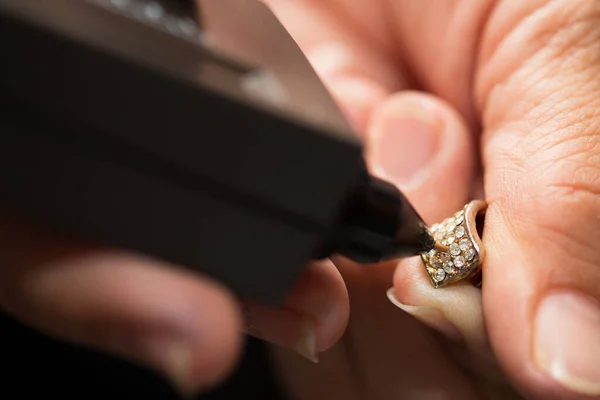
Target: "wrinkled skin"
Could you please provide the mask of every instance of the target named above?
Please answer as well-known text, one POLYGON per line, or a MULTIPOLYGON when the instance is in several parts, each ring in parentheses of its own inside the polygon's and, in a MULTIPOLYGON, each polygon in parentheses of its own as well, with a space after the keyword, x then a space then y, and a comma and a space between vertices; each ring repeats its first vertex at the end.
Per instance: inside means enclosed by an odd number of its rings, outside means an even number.
POLYGON ((466 284, 433 291, 418 260, 361 267, 342 259, 311 264, 282 308, 272 309, 239 300, 217 282, 139 255, 64 238, 7 214, 0 213, 0 308, 25 323, 62 340, 95 348, 161 371, 188 395, 225 380, 239 358, 244 331, 273 343, 274 361, 292 399, 433 399, 514 398, 517 393, 541 400, 600 398, 600 249, 600 22, 599 0, 268 0, 298 42, 364 140, 371 170, 399 185, 429 223, 439 222, 475 197, 484 197, 488 203, 483 240, 487 250, 481 291, 466 284), (316 365, 296 354, 321 359, 316 365))
MULTIPOLYGON (((342 0, 303 1, 269 0, 270 4, 299 43, 366 142, 372 171, 398 183, 429 223, 441 221, 484 190, 490 206, 484 241, 491 255, 485 265, 483 293, 467 284, 440 290, 433 290, 418 259, 363 268, 343 259, 334 260, 348 291, 351 314, 349 325, 340 342, 320 356, 320 364, 313 365, 276 348, 273 352, 294 399, 517 398, 523 393, 536 398, 580 398, 573 391, 563 388, 531 362, 529 309, 545 291, 569 281, 563 268, 585 268, 589 279, 598 281, 599 251, 584 247, 585 258, 573 260, 567 249, 573 240, 588 243, 599 236, 598 225, 585 230, 587 237, 571 233, 574 222, 549 217, 565 206, 581 205, 580 215, 573 210, 562 215, 583 223, 583 216, 598 214, 598 151, 592 140, 598 141, 600 25, 600 2, 439 1, 435 2, 342 0), (437 153, 426 162, 413 153, 432 145, 419 143, 422 129, 410 114, 423 114, 423 107, 434 111, 444 126, 436 126, 437 153), (567 267, 538 253, 551 243, 557 245, 556 256, 569 262, 567 267), (533 285, 530 280, 544 278, 556 265, 565 274, 552 281, 533 285), (394 307, 383 294, 394 281, 393 300, 402 310, 394 307), (414 321, 410 314, 448 338, 444 340, 414 321), (507 276, 502 270, 512 265, 521 269, 507 276), (503 368, 499 369, 494 352, 503 368)), ((598 386, 577 387, 581 393, 598 393, 598 386)), ((576 282, 594 296, 599 294, 598 289, 576 282)), ((599 331, 590 347, 600 347, 599 331)))

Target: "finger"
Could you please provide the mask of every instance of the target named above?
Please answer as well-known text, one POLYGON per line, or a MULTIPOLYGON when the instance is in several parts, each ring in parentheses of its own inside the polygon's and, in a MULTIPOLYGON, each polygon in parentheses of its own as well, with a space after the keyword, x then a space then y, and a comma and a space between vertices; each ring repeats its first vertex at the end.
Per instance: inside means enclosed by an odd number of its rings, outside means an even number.
MULTIPOLYGON (((398 185, 424 218, 432 222, 454 213, 468 198, 468 190, 472 173, 472 157, 469 136, 462 120, 449 105, 435 97, 416 92, 399 92, 376 107, 367 137, 367 158, 372 172, 398 185), (445 201, 440 202, 441 195, 445 201)), ((395 371, 406 370, 402 385, 404 390, 417 392, 431 384, 419 371, 428 371, 427 376, 436 376, 436 391, 458 393, 459 398, 470 398, 471 385, 460 372, 449 367, 446 356, 430 344, 434 341, 403 316, 402 311, 392 309, 382 296, 390 285, 395 264, 389 263, 379 266, 350 266, 339 263, 351 294, 353 315, 357 315, 350 323, 356 327, 353 331, 361 332, 360 340, 370 343, 368 354, 360 354, 361 363, 382 365, 376 369, 379 378, 385 381, 386 375, 396 385, 400 385, 398 377, 393 378, 395 371), (414 346, 405 343, 420 343, 418 364, 410 357, 403 359, 398 356, 414 346), (378 326, 373 333, 359 327, 368 325, 378 326), (381 346, 371 344, 381 340, 381 346), (390 349, 389 343, 398 345, 390 349), (430 346, 426 351, 422 346, 430 346)), ((418 306, 421 299, 417 298, 413 287, 399 287, 399 298, 407 304, 418 306)), ((407 270, 404 262, 396 268, 396 276, 407 270)))
POLYGON ((395 42, 381 23, 385 16, 385 10, 378 1, 375 6, 366 8, 354 1, 340 2, 336 0, 327 0, 318 2, 308 1, 266 0, 302 49, 315 69, 358 133, 363 134, 369 122, 374 105, 395 91, 408 88, 411 84, 399 59, 395 42))
POLYGON ((233 298, 218 284, 156 261, 121 252, 75 247, 70 243, 39 233, 2 217, 0 236, 0 307, 22 321, 59 339, 110 353, 156 370, 168 376, 183 392, 192 392, 220 382, 232 369, 240 350, 240 318, 233 298))
POLYGON ((265 0, 312 62, 316 70, 323 78, 338 75, 352 75, 364 77, 389 90, 394 90, 407 85, 402 76, 398 75, 399 65, 395 56, 395 43, 381 23, 385 16, 385 8, 379 6, 369 7, 366 11, 364 7, 357 7, 356 2, 340 2, 329 0, 316 2, 310 1, 265 0), (359 9, 363 11, 358 19, 347 18, 348 13, 356 13, 359 9))
POLYGON ((249 334, 283 347, 295 350, 296 352, 314 362, 318 362, 318 354, 328 349, 335 344, 342 335, 347 325, 349 316, 349 305, 347 292, 343 281, 339 272, 330 261, 314 262, 309 266, 281 308, 268 307, 246 301, 245 308, 245 316, 246 330, 249 334))
POLYGON ((356 132, 364 139, 366 132, 371 120, 373 109, 387 97, 389 93, 387 90, 371 80, 359 76, 347 75, 342 75, 329 78, 325 80, 328 87, 334 98, 344 114, 349 120, 356 132))
POLYGON ((529 393, 539 398, 600 398, 600 285, 600 252, 597 245, 600 240, 600 148, 600 90, 599 27, 600 3, 587 1, 556 1, 541 5, 535 2, 521 7, 500 6, 490 21, 483 44, 478 89, 486 130, 484 139, 485 189, 489 204, 484 239, 488 254, 484 267, 483 302, 492 345, 509 372, 529 393))
MULTIPOLYGON (((412 92, 406 92, 395 96, 377 109, 369 138, 369 157, 373 171, 397 184, 426 220, 437 223, 459 210, 470 198, 474 168, 470 134, 464 121, 452 107, 435 97, 412 92)), ((412 316, 458 343, 464 344, 475 356, 466 353, 461 346, 448 346, 457 352, 452 358, 479 378, 479 384, 488 391, 506 394, 506 382, 497 365, 490 356, 484 324, 480 290, 465 282, 441 290, 433 288, 420 259, 412 258, 401 262, 395 270, 392 289, 387 292, 392 303, 412 316)))
MULTIPOLYGON (((406 92, 396 96, 380 107, 373 123, 368 152, 373 172, 397 184, 415 206, 420 214, 431 224, 449 216, 461 208, 468 201, 473 173, 473 166, 469 133, 460 116, 447 104, 431 96, 410 92, 406 92)), ((394 304, 404 304, 403 309, 423 322, 455 339, 460 339, 472 344, 485 344, 480 291, 469 285, 460 285, 443 291, 434 289, 431 285, 420 260, 410 259, 399 264, 394 276, 394 304)))
POLYGON ((453 340, 466 344, 471 350, 479 353, 488 348, 483 316, 481 294, 480 290, 467 282, 462 282, 439 291, 433 288, 420 260, 408 260, 398 267, 394 279, 394 287, 387 293, 391 302, 427 325, 437 330, 453 340))
POLYGON ((463 121, 456 111, 445 102, 433 96, 411 91, 405 91, 394 95, 378 107, 373 117, 366 145, 367 159, 372 172, 398 185, 426 220, 430 223, 438 222, 462 207, 470 196, 469 190, 474 170, 474 155, 470 137, 463 121))

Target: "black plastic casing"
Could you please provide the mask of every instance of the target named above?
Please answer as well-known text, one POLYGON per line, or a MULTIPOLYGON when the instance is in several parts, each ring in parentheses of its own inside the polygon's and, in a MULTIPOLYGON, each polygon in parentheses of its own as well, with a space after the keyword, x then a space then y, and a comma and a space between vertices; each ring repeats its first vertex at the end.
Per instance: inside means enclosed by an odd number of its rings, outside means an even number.
POLYGON ((296 44, 264 5, 254 0, 198 0, 197 21, 191 18, 189 4, 181 1, 121 0, 0 0, 0 206, 54 229, 57 233, 126 249, 189 268, 221 281, 241 296, 273 305, 281 302, 308 262, 337 253, 366 264, 411 255, 433 248, 433 240, 416 210, 393 185, 368 175, 363 159, 361 145, 296 44))
POLYGON ((225 283, 240 295, 268 303, 280 302, 336 223, 350 192, 367 178, 360 145, 331 98, 292 39, 263 4, 253 1, 217 0, 201 2, 201 32, 192 31, 189 21, 163 13, 160 19, 144 16, 144 2, 45 0, 0 0, 0 201, 3 207, 47 224, 56 231, 144 253, 207 274, 225 283))

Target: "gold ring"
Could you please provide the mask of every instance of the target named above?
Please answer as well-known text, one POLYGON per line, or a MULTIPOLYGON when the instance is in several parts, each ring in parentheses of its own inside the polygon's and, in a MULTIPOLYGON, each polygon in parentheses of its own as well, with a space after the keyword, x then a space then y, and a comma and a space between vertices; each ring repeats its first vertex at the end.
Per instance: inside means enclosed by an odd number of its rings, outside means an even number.
POLYGON ((473 279, 480 275, 481 268, 485 255, 478 228, 482 227, 483 223, 480 217, 484 216, 487 206, 485 201, 476 200, 469 203, 461 210, 449 218, 440 223, 431 226, 430 231, 436 242, 436 248, 421 255, 422 261, 434 287, 439 288, 452 284, 465 279, 473 279))

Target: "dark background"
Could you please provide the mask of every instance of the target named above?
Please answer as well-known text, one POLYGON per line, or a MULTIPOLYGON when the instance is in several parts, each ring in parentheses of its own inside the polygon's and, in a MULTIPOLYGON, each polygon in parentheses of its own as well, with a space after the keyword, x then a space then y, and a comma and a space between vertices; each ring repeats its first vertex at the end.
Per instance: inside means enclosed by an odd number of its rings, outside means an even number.
MULTIPOLYGON (((0 358, 2 375, 0 381, 0 400, 21 400, 47 398, 88 400, 93 399, 177 400, 181 398, 166 380, 154 374, 116 359, 63 344, 48 338, 1 314, 0 315, 0 358)), ((227 383, 210 393, 197 397, 200 400, 245 399, 279 400, 283 398, 271 373, 267 355, 262 343, 249 338, 244 356, 238 369, 227 383)))

